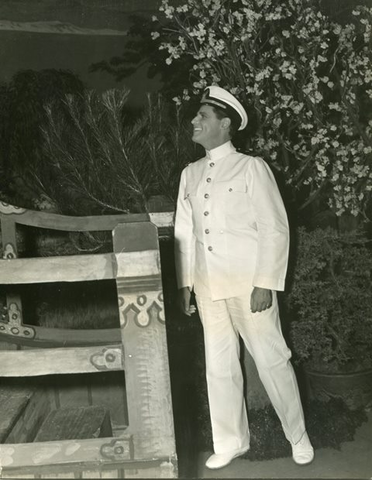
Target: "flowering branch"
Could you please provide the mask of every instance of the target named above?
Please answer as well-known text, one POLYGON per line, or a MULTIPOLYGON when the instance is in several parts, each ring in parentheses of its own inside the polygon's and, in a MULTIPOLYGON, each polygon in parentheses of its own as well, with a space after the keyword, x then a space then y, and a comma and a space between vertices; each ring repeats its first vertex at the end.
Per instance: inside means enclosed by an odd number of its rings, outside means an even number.
POLYGON ((249 113, 249 147, 282 172, 288 185, 296 191, 310 192, 300 208, 304 208, 320 196, 338 216, 346 212, 356 216, 364 215, 372 193, 372 66, 370 50, 372 9, 364 6, 354 8, 352 22, 341 26, 321 12, 318 0, 195 0, 187 0, 173 7, 171 0, 163 0, 160 9, 164 19, 156 19, 157 25, 165 24, 160 37, 160 48, 168 53, 166 60, 168 65, 193 57, 194 65, 190 75, 191 87, 175 99, 178 103, 187 100, 191 94, 198 95, 209 84, 215 84, 228 89, 244 103, 249 113))

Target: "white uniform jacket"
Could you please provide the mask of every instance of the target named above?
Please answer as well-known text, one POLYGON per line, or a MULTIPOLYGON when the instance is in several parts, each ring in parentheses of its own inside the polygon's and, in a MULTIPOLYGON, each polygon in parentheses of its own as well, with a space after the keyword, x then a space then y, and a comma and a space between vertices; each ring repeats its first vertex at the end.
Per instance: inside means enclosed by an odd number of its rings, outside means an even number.
POLYGON ((274 177, 268 165, 260 158, 248 156, 237 152, 230 141, 208 152, 205 157, 187 166, 183 171, 181 176, 175 222, 175 250, 178 288, 187 287, 193 288, 196 294, 209 297, 216 300, 245 295, 255 286, 273 290, 284 290, 285 279, 288 261, 289 233, 286 211, 274 177))

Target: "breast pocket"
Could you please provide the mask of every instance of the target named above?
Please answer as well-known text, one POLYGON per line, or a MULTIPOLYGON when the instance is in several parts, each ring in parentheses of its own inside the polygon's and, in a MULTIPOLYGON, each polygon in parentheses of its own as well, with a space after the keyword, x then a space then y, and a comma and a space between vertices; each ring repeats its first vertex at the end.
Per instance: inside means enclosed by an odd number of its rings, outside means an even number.
POLYGON ((245 179, 234 179, 229 181, 219 182, 216 189, 222 203, 222 210, 224 211, 228 218, 236 218, 243 215, 247 214, 248 204, 248 193, 246 184, 245 179))
POLYGON ((236 179, 226 182, 221 182, 219 183, 223 184, 223 189, 226 193, 234 195, 235 194, 246 194, 247 192, 247 187, 246 183, 244 179, 236 179))
POLYGON ((197 188, 196 186, 192 186, 186 189, 184 196, 184 200, 188 200, 190 201, 194 199, 196 197, 197 193, 197 188))
POLYGON ((232 202, 235 200, 242 199, 247 193, 247 187, 246 183, 244 179, 233 179, 235 180, 216 182, 216 193, 223 196, 225 202, 226 201, 232 202))
POLYGON ((191 208, 194 217, 196 217, 200 216, 201 208, 202 208, 200 196, 197 191, 197 187, 192 186, 186 190, 184 198, 189 204, 191 208))

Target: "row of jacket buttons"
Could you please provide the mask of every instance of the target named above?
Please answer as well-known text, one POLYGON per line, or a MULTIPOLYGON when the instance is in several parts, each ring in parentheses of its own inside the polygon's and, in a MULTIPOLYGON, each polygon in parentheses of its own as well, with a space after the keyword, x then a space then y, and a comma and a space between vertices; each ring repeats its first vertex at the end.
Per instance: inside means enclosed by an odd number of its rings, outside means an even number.
MULTIPOLYGON (((207 199, 211 196, 207 193, 205 193, 204 196, 205 199, 207 199)), ((208 251, 212 252, 214 247, 210 246, 208 247, 208 251)), ((213 180, 209 177, 206 179, 207 183, 209 183, 213 180)), ((208 234, 210 233, 210 231, 207 227, 207 229, 205 229, 205 233, 208 234)), ((208 165, 211 167, 212 167, 215 165, 214 162, 212 162, 208 165)), ((205 216, 208 216, 210 212, 206 211, 204 213, 205 216)))

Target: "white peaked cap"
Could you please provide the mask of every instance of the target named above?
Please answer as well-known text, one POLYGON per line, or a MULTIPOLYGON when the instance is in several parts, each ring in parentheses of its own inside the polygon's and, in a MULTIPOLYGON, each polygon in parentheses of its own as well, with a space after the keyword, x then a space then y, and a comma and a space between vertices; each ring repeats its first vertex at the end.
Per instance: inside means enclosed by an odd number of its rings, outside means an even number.
POLYGON ((248 116, 242 104, 230 93, 226 90, 220 87, 216 86, 209 86, 205 88, 200 104, 207 104, 218 107, 224 110, 228 113, 235 115, 235 117, 237 113, 240 120, 240 126, 237 130, 243 130, 247 126, 248 122, 248 116))

